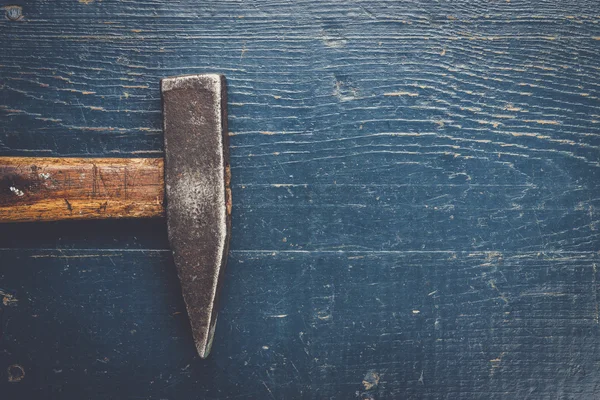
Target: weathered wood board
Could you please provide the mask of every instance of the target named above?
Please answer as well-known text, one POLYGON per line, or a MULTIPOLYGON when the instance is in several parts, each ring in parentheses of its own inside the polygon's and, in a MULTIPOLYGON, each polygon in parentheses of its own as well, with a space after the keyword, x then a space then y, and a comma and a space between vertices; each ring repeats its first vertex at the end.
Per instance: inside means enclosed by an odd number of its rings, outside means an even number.
POLYGON ((213 355, 205 362, 195 357, 161 220, 0 226, 0 286, 5 300, 0 306, 0 390, 10 398, 167 398, 587 399, 600 396, 600 325, 598 319, 598 285, 600 169, 600 3, 596 1, 293 1, 33 1, 0 4, 7 16, 0 19, 0 155, 21 156, 123 157, 162 156, 159 78, 187 73, 220 72, 228 76, 233 204, 232 250, 213 355))

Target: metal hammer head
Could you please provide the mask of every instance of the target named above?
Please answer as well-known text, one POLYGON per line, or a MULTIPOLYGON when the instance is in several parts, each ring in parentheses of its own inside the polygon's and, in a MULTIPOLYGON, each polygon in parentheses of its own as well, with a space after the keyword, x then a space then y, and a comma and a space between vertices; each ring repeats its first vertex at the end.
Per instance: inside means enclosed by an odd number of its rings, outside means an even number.
POLYGON ((180 280, 197 350, 201 358, 205 358, 210 351, 217 317, 217 296, 227 257, 231 224, 231 202, 226 103, 226 84, 224 76, 215 74, 207 74, 167 78, 160 81, 163 104, 165 156, 166 209, 169 240, 180 280))

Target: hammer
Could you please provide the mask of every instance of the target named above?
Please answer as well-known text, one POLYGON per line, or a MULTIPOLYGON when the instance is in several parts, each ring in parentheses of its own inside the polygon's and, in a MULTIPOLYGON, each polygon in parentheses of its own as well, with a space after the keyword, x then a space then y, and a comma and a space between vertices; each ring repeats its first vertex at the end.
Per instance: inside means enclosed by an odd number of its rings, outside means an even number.
POLYGON ((165 78, 161 82, 165 158, 90 158, 0 157, 0 222, 19 222, 121 218, 149 218, 166 217, 169 241, 180 282, 198 355, 205 359, 210 351, 217 318, 217 297, 227 259, 231 225, 231 199, 227 125, 226 79, 222 74, 204 74, 165 78))

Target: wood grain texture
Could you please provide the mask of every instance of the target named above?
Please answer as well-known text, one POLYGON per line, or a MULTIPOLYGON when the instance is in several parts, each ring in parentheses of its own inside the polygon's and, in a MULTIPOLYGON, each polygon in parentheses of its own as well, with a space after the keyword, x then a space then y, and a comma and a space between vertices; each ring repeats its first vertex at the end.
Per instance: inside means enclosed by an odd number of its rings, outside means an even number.
POLYGON ((21 384, 0 383, 7 398, 179 398, 184 394, 199 398, 352 399, 522 399, 527 398, 594 399, 600 381, 596 371, 600 350, 596 344, 600 329, 598 322, 598 252, 365 252, 231 251, 222 306, 212 354, 206 361, 197 358, 169 250, 129 249, 79 250, 60 249, 0 250, 5 268, 0 269, 3 348, 0 358, 2 365, 21 365, 28 379, 21 384))
POLYGON ((162 156, 159 80, 166 76, 210 72, 224 73, 228 79, 233 205, 231 252, 212 358, 204 362, 191 358, 187 327, 178 319, 181 301, 166 246, 152 236, 167 230, 157 225, 119 230, 93 222, 87 229, 67 223, 41 227, 29 241, 24 226, 0 227, 2 287, 21 301, 4 307, 2 347, 10 350, 0 361, 0 373, 13 364, 23 364, 31 385, 0 383, 23 397, 47 398, 48 391, 64 398, 145 398, 466 399, 585 399, 597 397, 599 389, 600 331, 597 319, 600 182, 600 14, 597 0, 407 1, 155 0, 125 1, 15 1, 23 9, 0 21, 3 50, 0 66, 0 154, 18 156, 162 156), (38 245, 49 247, 47 251, 19 250, 38 245), (64 325, 73 328, 69 337, 62 335, 64 325))
POLYGON ((0 157, 0 222, 24 222, 78 219, 133 218, 159 217, 164 215, 164 176, 162 159, 88 158, 1 157, 0 157))

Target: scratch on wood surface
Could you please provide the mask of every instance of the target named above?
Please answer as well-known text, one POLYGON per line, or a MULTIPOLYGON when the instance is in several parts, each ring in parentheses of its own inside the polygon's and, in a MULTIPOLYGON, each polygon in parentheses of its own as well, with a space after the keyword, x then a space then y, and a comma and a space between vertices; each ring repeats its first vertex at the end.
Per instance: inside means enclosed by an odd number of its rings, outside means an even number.
POLYGON ((276 399, 275 396, 274 396, 272 391, 266 383, 265 381, 261 381, 264 386, 272 399, 276 399))
POLYGON ((494 375, 496 369, 501 367, 501 363, 504 356, 505 356, 506 352, 502 352, 499 356, 495 358, 490 360, 491 365, 490 368, 490 375, 494 375))
POLYGON ((598 287, 596 278, 597 274, 597 264, 593 262, 592 267, 592 286, 594 301, 594 305, 595 311, 594 320, 596 324, 600 324, 600 308, 598 296, 598 287))
POLYGON ((29 258, 35 258, 33 259, 40 258, 90 258, 107 257, 109 258, 114 257, 118 257, 122 255, 121 253, 115 253, 107 254, 103 253, 91 254, 84 254, 68 255, 60 253, 61 254, 42 254, 30 255, 29 258))
POLYGON ((555 120, 523 120, 523 122, 530 123, 536 123, 542 125, 560 125, 560 122, 555 120))
POLYGON ((568 294, 567 293, 559 292, 533 292, 529 293, 521 293, 520 296, 531 296, 535 297, 538 296, 543 297, 547 296, 554 297, 561 297, 568 296, 568 294))
POLYGON ((372 390, 376 388, 379 384, 380 380, 381 379, 379 374, 374 370, 369 370, 365 375, 362 382, 363 385, 365 390, 372 390))
MULTIPOLYGON (((1 289, 0 290, 0 296, 2 296, 2 304, 5 306, 16 306, 18 302, 18 299, 13 295, 15 294, 8 293, 8 292, 1 289)), ((1 333, 1 328, 0 331, 1 333)))
POLYGON ((493 280, 489 280, 488 282, 490 286, 491 287, 497 292, 499 296, 505 303, 505 304, 509 304, 509 301, 505 294, 500 291, 496 285, 496 282, 493 280))
POLYGON ((391 96, 398 97, 402 96, 417 97, 419 96, 419 94, 415 92, 401 91, 397 91, 399 92, 390 92, 384 93, 384 96, 391 96))

